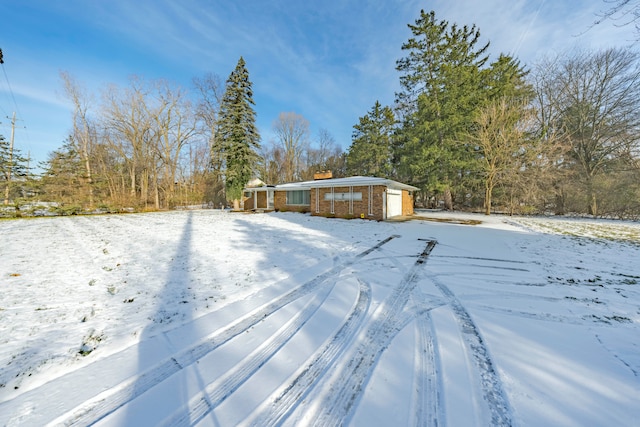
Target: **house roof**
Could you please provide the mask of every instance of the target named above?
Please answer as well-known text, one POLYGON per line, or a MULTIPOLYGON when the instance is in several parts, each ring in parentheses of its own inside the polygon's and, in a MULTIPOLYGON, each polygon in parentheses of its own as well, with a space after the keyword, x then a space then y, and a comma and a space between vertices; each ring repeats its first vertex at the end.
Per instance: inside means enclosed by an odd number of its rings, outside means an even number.
POLYGON ((410 185, 401 183, 393 180, 383 178, 360 176, 351 176, 353 177, 317 180, 298 182, 276 185, 276 190, 285 190, 308 189, 315 188, 338 187, 361 186, 376 185, 382 185, 392 189, 415 191, 419 188, 410 185))

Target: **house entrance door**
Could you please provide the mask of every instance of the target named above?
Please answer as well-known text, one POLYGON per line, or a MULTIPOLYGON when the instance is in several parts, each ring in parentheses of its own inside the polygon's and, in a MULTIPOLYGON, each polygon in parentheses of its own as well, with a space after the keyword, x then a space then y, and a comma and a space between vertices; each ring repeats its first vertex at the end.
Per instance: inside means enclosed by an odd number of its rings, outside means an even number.
POLYGON ((268 190, 267 193, 267 209, 269 210, 273 210, 274 208, 274 191, 272 190, 268 190))

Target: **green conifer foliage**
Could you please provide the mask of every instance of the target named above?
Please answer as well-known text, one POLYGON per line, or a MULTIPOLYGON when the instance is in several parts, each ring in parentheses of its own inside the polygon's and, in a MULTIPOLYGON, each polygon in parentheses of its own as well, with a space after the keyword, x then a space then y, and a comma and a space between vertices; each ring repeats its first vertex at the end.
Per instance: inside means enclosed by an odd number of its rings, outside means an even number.
POLYGON ((258 157, 257 151, 260 147, 260 137, 256 124, 256 114, 253 108, 254 103, 252 86, 244 59, 240 57, 236 67, 227 80, 225 92, 221 103, 216 137, 220 143, 225 163, 225 187, 227 200, 237 200, 241 198, 243 188, 252 177, 257 163, 258 157))
POLYGON ((1 194, 5 205, 16 198, 21 196, 25 191, 26 180, 28 175, 27 159, 21 155, 20 151, 16 148, 11 149, 10 143, 0 134, 0 184, 1 194))
POLYGON ((426 13, 422 11, 415 25, 408 25, 414 35, 401 47, 408 55, 397 62, 397 69, 401 74, 400 81, 403 91, 396 96, 403 120, 402 130, 396 155, 404 178, 415 185, 445 194, 445 203, 448 208, 452 208, 451 193, 464 186, 471 175, 467 172, 473 168, 474 155, 457 143, 459 134, 468 130, 471 125, 475 111, 485 98, 481 70, 488 58, 485 53, 489 44, 478 46, 480 34, 476 27, 451 25, 446 21, 437 21, 434 12, 426 13))
POLYGON ((392 141, 396 122, 394 113, 389 106, 382 107, 377 100, 375 105, 367 115, 359 119, 359 123, 354 126, 351 146, 346 157, 348 175, 361 175, 391 178, 393 173, 392 160, 392 141))

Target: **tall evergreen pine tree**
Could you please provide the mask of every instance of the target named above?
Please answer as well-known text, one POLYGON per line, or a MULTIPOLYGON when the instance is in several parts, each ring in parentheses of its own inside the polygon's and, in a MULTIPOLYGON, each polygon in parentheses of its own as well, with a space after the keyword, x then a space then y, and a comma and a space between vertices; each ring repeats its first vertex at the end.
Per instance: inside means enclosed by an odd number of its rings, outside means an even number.
POLYGON ((227 80, 225 92, 221 103, 216 137, 220 141, 226 166, 225 173, 225 187, 227 200, 234 200, 234 207, 238 209, 238 202, 241 197, 243 188, 252 177, 257 163, 258 157, 257 151, 260 147, 260 137, 256 124, 256 114, 252 106, 254 106, 252 86, 244 59, 240 57, 236 67, 227 80))
POLYGON ((458 144, 457 137, 461 132, 467 131, 472 122, 475 111, 484 98, 482 91, 481 70, 488 58, 486 54, 489 43, 478 46, 480 34, 476 27, 451 25, 446 21, 437 21, 434 12, 426 13, 422 11, 414 26, 408 25, 414 35, 401 47, 409 54, 397 62, 397 70, 401 73, 400 82, 403 90, 396 97, 403 120, 403 124, 395 154, 404 179, 422 188, 443 193, 446 207, 452 209, 452 194, 455 189, 462 187, 468 176, 467 170, 473 169, 473 155, 458 144))
POLYGON ((23 157, 18 149, 14 148, 11 151, 10 143, 0 134, 0 188, 2 188, 2 196, 4 200, 4 204, 8 203, 23 192, 25 185, 25 180, 28 174, 27 159, 23 157))
POLYGON ((387 178, 391 178, 393 173, 392 158, 392 140, 395 129, 396 122, 394 114, 390 107, 381 105, 377 100, 375 104, 366 116, 359 118, 359 123, 353 126, 352 144, 349 148, 346 158, 348 174, 357 175, 368 175, 387 178))

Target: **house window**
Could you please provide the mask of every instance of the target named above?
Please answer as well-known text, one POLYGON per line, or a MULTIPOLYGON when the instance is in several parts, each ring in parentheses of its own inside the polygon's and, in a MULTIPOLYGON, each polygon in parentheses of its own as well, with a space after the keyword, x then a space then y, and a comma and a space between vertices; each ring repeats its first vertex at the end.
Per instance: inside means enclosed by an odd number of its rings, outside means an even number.
POLYGON ((338 192, 332 193, 324 193, 324 200, 327 201, 333 200, 336 201, 362 201, 362 192, 355 192, 351 193, 347 192, 342 193, 338 192))
POLYGON ((310 190, 291 190, 286 192, 286 205, 310 205, 310 190))

